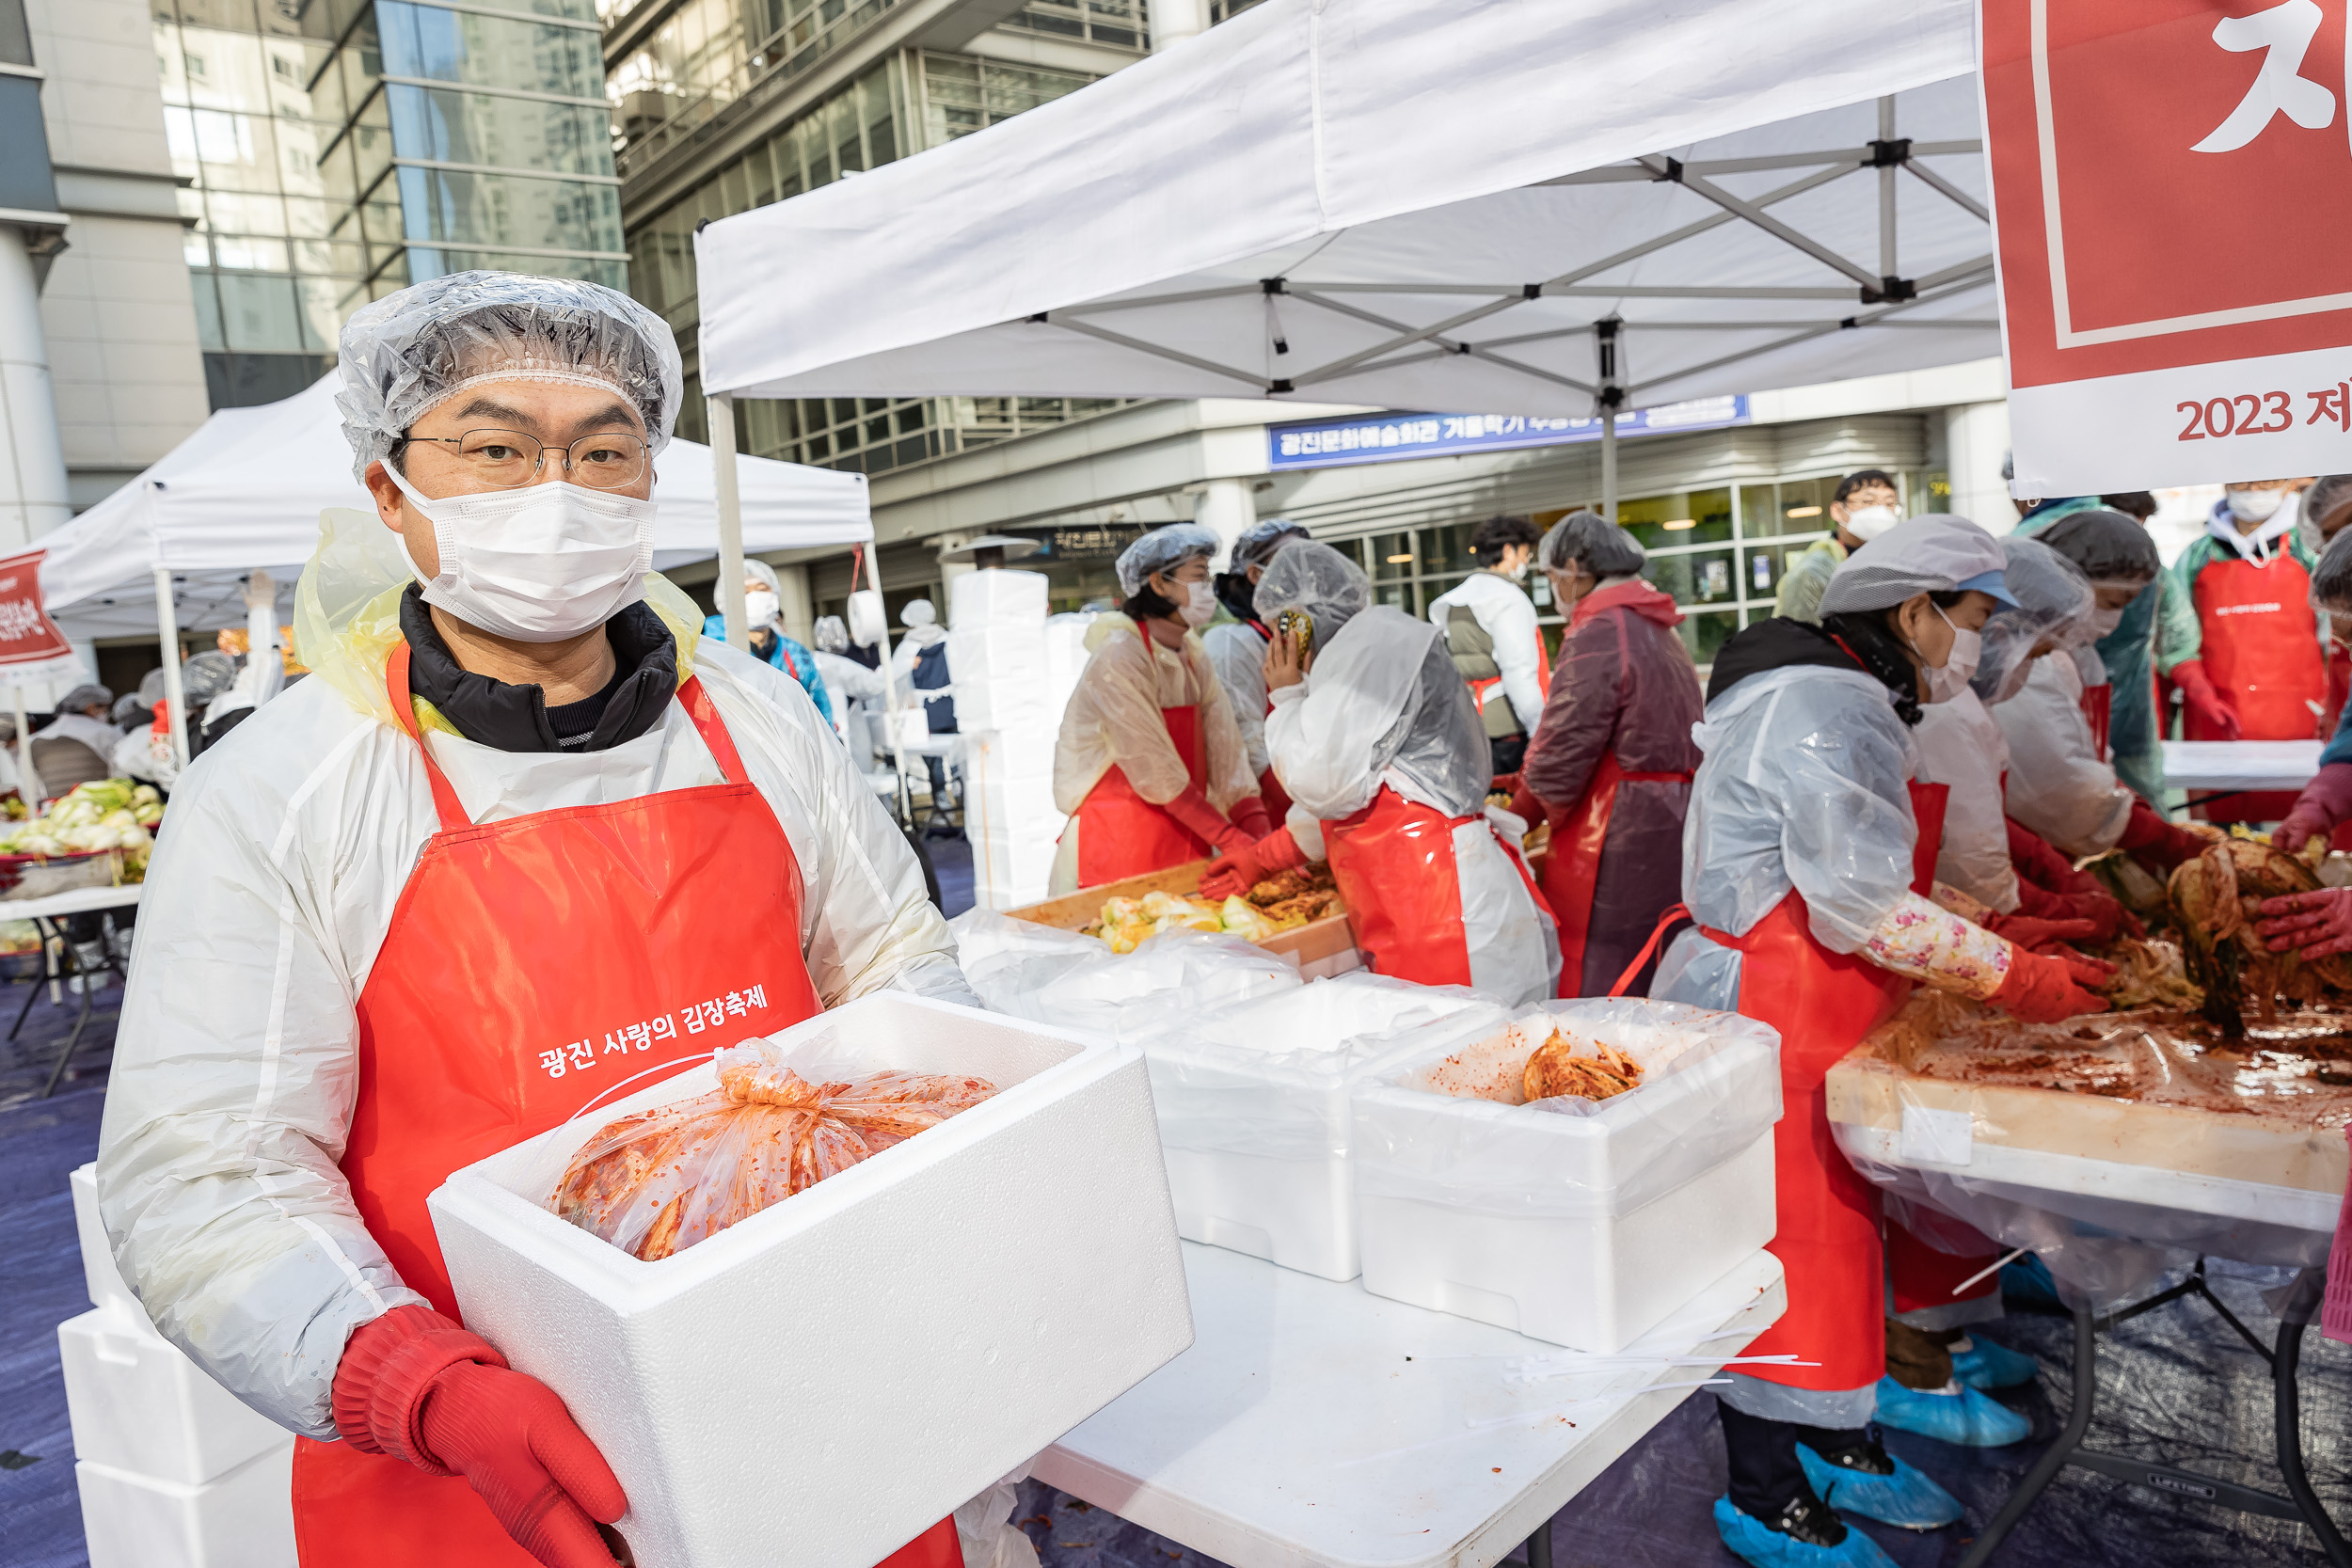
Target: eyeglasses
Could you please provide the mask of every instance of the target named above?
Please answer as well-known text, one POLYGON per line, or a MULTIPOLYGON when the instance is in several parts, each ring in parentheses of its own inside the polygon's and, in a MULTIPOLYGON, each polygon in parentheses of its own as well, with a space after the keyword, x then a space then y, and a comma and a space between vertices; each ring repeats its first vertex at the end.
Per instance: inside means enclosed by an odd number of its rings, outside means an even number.
MULTIPOLYGON (((436 444, 447 449, 461 471, 484 488, 512 488, 532 483, 538 475, 549 449, 537 438, 525 433, 499 429, 477 429, 454 437, 405 437, 404 443, 436 444)), ((624 432, 603 432, 581 437, 555 451, 571 480, 586 487, 606 490, 623 488, 634 483, 646 470, 646 443, 640 437, 624 432)))

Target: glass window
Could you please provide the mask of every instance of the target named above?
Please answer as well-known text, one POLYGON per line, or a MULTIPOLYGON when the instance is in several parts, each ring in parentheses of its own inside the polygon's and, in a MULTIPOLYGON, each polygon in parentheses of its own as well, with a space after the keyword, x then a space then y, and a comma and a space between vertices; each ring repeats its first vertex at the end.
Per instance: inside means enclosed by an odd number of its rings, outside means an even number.
POLYGON ((286 277, 217 275, 226 345, 230 350, 260 352, 301 352, 306 346, 300 325, 294 280, 286 277))
POLYGON ((1420 557, 1415 535, 1411 533, 1376 534, 1370 541, 1374 576, 1376 580, 1404 580, 1418 577, 1420 570, 1420 557))
POLYGON ((1776 486, 1752 486, 1742 490, 1743 533, 1749 538, 1819 534, 1828 531, 1833 525, 1827 510, 1833 499, 1837 475, 1813 479, 1783 482, 1776 486))
POLYGON ((1730 540, 1732 536, 1731 497, 1728 488, 1693 492, 1681 492, 1620 501, 1617 518, 1645 548, 1653 550, 1730 540))
POLYGON ((446 162, 576 174, 610 174, 610 118, 602 111, 451 90, 395 86, 387 88, 394 140, 403 156, 446 162))
POLYGON ((1733 550, 1724 549, 1653 556, 1644 575, 1680 604, 1736 603, 1741 596, 1733 550))
POLYGON ((1730 612, 1704 612, 1686 615, 1677 629, 1690 651, 1694 663, 1702 667, 1710 665, 1719 648, 1739 629, 1739 616, 1730 612))

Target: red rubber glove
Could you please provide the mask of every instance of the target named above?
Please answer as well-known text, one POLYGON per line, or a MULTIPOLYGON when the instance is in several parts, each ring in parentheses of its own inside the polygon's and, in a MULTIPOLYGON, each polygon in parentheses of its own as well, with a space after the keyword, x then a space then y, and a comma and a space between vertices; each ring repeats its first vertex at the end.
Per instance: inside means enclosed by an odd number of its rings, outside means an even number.
POLYGON ((2042 919, 2020 913, 2000 914, 1995 912, 1983 922, 1985 928, 2029 951, 2041 951, 2045 944, 2063 943, 2090 940, 2096 929, 2094 923, 2085 919, 2042 919))
POLYGON ((2049 921, 2072 921, 2078 918, 2067 895, 2046 890, 2026 878, 2021 868, 2018 875, 2019 906, 2014 914, 2031 919, 2049 921))
POLYGON ((2018 877, 2047 892, 2066 895, 2105 891, 2095 877, 2076 870, 2070 858, 2012 818, 2005 818, 2006 836, 2012 866, 2018 877))
POLYGON ((2069 907, 2074 919, 2090 922, 2096 927, 2088 941, 2093 945, 2105 945, 2125 932, 2136 938, 2145 936, 2145 928, 2141 922, 2110 894, 2102 888, 2058 895, 2069 907))
MULTIPOLYGON (((1162 804, 1160 809, 1205 842, 1214 849, 1221 852, 1248 846, 1254 838, 1216 810, 1197 785, 1188 784, 1176 797, 1162 804)), ((1260 811, 1262 821, 1263 808, 1261 802, 1260 811)))
POLYGON ((2107 1003, 2077 983, 2074 968, 2063 958, 2045 957, 2012 946, 2010 968, 2001 986, 1985 1000, 2024 1022, 2053 1022, 2082 1014, 2105 1011, 2107 1003))
POLYGON ((1530 830, 1548 819, 1544 804, 1523 782, 1517 784, 1508 809, 1528 824, 1530 830))
POLYGON ((2289 814, 2272 834, 2272 845, 2290 853, 2298 852, 2310 837, 2329 833, 2335 826, 2352 816, 2352 763, 2333 763, 2323 766, 2315 777, 2305 786, 2289 814))
POLYGON ((1222 852, 1209 866, 1199 887, 1202 895, 1221 899, 1248 893, 1249 888, 1278 871, 1306 865, 1307 858, 1287 827, 1262 837, 1256 843, 1222 852))
POLYGON ((627 1500, 609 1466, 551 1388, 511 1369, 493 1346, 428 1307, 405 1306, 367 1323, 351 1335, 334 1378, 331 1402, 339 1433, 359 1451, 393 1456, 435 1476, 463 1475, 513 1539, 546 1568, 613 1568, 614 1560, 594 1522, 614 1523, 626 1513, 627 1500))
POLYGON ((1274 828, 1262 796, 1248 795, 1236 799, 1228 813, 1231 823, 1254 841, 1264 837, 1274 828))
MULTIPOLYGON (((2171 823, 2142 800, 2135 800, 2127 826, 2118 846, 2160 876, 2167 876, 2178 865, 2200 855, 2211 841, 2171 823)), ((2344 765, 2348 773, 2352 773, 2352 765, 2344 765)))
POLYGON ((2262 903, 2256 930, 2272 952, 2296 951, 2302 959, 2314 959, 2352 951, 2352 888, 2328 888, 2270 898, 2262 903))
POLYGON ((2186 709, 2207 728, 2217 732, 2220 739, 2236 740, 2241 736, 2242 727, 2238 717, 2227 700, 2215 687, 2201 661, 2191 659, 2175 666, 2168 677, 2182 692, 2186 709))

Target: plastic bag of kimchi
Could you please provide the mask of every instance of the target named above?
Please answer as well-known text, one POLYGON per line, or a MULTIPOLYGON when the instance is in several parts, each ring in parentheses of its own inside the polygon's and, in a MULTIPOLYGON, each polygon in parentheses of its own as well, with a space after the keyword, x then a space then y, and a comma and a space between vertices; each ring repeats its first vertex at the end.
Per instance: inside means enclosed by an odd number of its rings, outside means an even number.
POLYGON ((663 1259, 992 1097, 996 1085, 977 1078, 889 1071, 842 1081, 810 1082, 792 1069, 772 1041, 755 1038, 715 1053, 720 1090, 614 1120, 576 1151, 549 1202, 556 1214, 645 1260, 663 1259))

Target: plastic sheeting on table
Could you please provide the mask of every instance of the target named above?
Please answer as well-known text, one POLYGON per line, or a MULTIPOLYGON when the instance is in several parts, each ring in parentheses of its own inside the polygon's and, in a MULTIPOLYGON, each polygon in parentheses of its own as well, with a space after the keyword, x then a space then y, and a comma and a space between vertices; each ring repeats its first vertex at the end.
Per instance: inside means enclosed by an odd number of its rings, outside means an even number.
POLYGON ((1097 1033, 1129 1044, 1165 1030, 1171 1022, 1255 997, 1297 988, 1302 982, 1295 964, 1238 937, 1182 930, 1153 936, 1128 954, 1116 954, 1096 938, 973 910, 950 923, 966 979, 988 1008, 1048 1024, 1097 1033))
POLYGON ((1640 999, 1574 999, 1552 1002, 1520 1015, 1510 1028, 1459 1049, 1401 1063, 1366 1080, 1355 1092, 1355 1134, 1359 1194, 1422 1199, 1491 1213, 1580 1218, 1627 1215, 1750 1147, 1781 1117, 1777 1030, 1740 1015, 1640 999), (1609 1043, 1644 1065, 1642 1085, 1599 1102, 1565 1098, 1523 1104, 1474 1097, 1480 1088, 1513 1099, 1527 1057, 1555 1027, 1609 1043), (1587 1130, 1573 1152, 1563 1148, 1560 1134, 1575 1122, 1587 1130))

